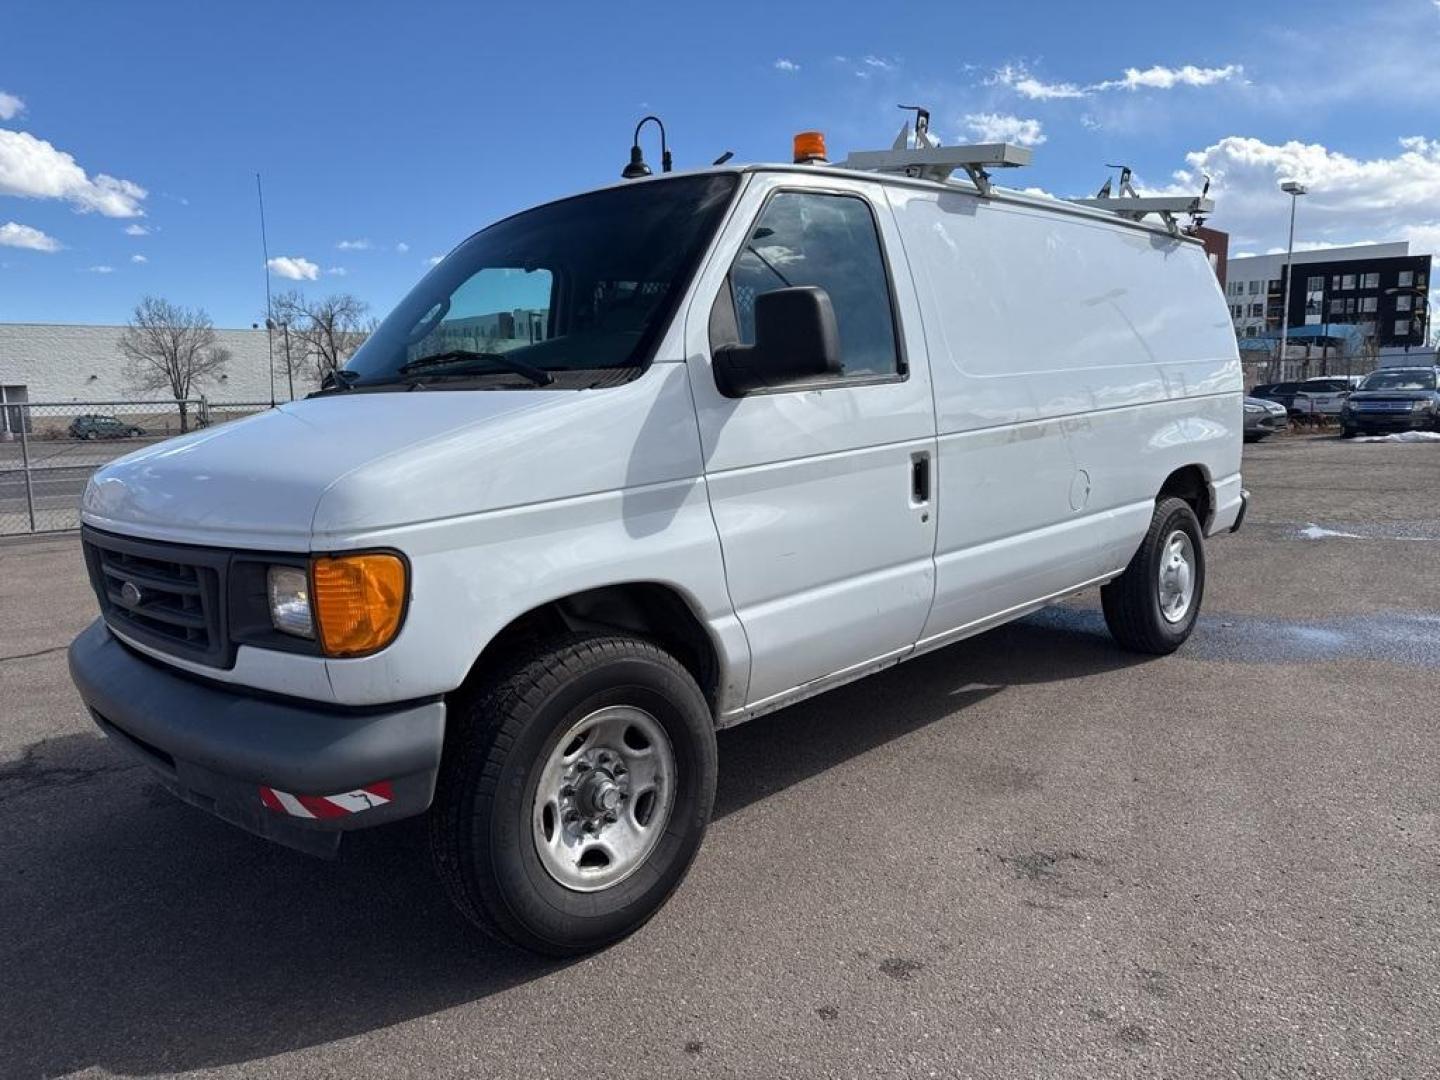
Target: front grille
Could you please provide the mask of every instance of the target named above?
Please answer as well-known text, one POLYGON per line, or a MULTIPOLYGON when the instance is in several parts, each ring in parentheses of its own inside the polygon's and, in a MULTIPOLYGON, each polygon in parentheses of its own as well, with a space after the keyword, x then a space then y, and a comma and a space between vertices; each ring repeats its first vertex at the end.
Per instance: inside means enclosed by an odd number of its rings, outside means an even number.
POLYGON ((210 666, 223 667, 232 663, 225 627, 225 580, 229 555, 222 551, 122 537, 86 528, 82 533, 86 561, 103 617, 116 631, 154 649, 210 666))
POLYGON ((1387 413, 1408 413, 1412 411, 1413 405, 1411 399, 1395 400, 1372 400, 1352 401, 1352 407, 1355 411, 1387 413))

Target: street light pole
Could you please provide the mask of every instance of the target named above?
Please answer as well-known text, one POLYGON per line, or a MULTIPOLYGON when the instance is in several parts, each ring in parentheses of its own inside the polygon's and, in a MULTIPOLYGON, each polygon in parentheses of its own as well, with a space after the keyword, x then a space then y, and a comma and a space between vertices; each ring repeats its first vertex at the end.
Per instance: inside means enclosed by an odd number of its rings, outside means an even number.
POLYGON ((1293 256, 1297 198, 1307 193, 1308 189, 1297 181, 1287 181, 1281 185, 1281 190, 1291 196, 1291 206, 1283 304, 1282 309, 1282 324, 1279 345, 1279 360, 1277 378, 1283 380, 1285 376, 1283 368, 1288 340, 1290 304, 1293 281, 1293 256))

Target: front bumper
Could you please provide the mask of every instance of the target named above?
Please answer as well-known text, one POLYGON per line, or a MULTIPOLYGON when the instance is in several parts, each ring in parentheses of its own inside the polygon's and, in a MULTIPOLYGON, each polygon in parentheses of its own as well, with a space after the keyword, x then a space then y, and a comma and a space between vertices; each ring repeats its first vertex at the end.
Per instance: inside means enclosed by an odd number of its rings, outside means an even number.
POLYGON ((1341 415, 1342 423, 1345 427, 1365 432, 1384 431, 1388 432, 1431 429, 1436 424, 1436 415, 1432 412, 1363 412, 1353 411, 1341 415))
POLYGON ((446 708, 441 700, 406 703, 380 709, 338 710, 292 699, 252 696, 224 686, 198 681, 141 656, 123 645, 98 618, 69 646, 69 672, 100 729, 150 767, 164 787, 181 798, 257 835, 316 854, 333 856, 343 831, 373 826, 423 812, 431 802, 443 744, 446 708))
POLYGON ((1283 413, 1263 413, 1259 414, 1246 415, 1243 428, 1245 435, 1253 437, 1261 437, 1266 435, 1275 434, 1288 430, 1289 424, 1289 416, 1283 413))

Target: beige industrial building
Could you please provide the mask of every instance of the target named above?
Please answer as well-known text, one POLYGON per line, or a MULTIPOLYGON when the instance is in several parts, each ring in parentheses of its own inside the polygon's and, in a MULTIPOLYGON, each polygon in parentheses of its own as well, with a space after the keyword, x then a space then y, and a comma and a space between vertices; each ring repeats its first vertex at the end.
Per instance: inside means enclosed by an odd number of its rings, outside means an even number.
MULTIPOLYGON (((73 403, 142 401, 169 397, 165 392, 138 390, 126 377, 126 363, 117 346, 124 326, 0 323, 0 403, 73 403)), ((219 402, 265 403, 288 400, 290 393, 285 370, 283 337, 274 338, 273 388, 269 334, 263 329, 216 329, 216 346, 228 350, 231 356, 222 374, 195 385, 191 395, 219 402)), ((295 394, 299 397, 315 388, 313 377, 296 372, 295 394)))

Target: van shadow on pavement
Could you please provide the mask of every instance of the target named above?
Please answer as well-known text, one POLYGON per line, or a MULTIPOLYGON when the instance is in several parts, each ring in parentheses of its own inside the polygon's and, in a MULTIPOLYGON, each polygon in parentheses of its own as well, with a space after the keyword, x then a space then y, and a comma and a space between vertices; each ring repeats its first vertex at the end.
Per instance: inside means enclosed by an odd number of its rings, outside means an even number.
MULTIPOLYGON (((20 1078, 52 1076, 95 1066, 122 1075, 145 1075, 251 1061, 359 1035, 505 991, 568 966, 491 944, 467 926, 442 896, 425 859, 423 829, 414 821, 350 837, 339 861, 326 863, 254 839, 173 800, 96 734, 68 735, 34 745, 20 762, 0 766, 0 959, 7 987, 0 1015, 0 1076, 20 1078)), ((905 734, 936 723, 957 723, 968 706, 1007 685, 1077 679, 1138 662, 1089 630, 1021 622, 720 735, 719 819, 905 734)))

